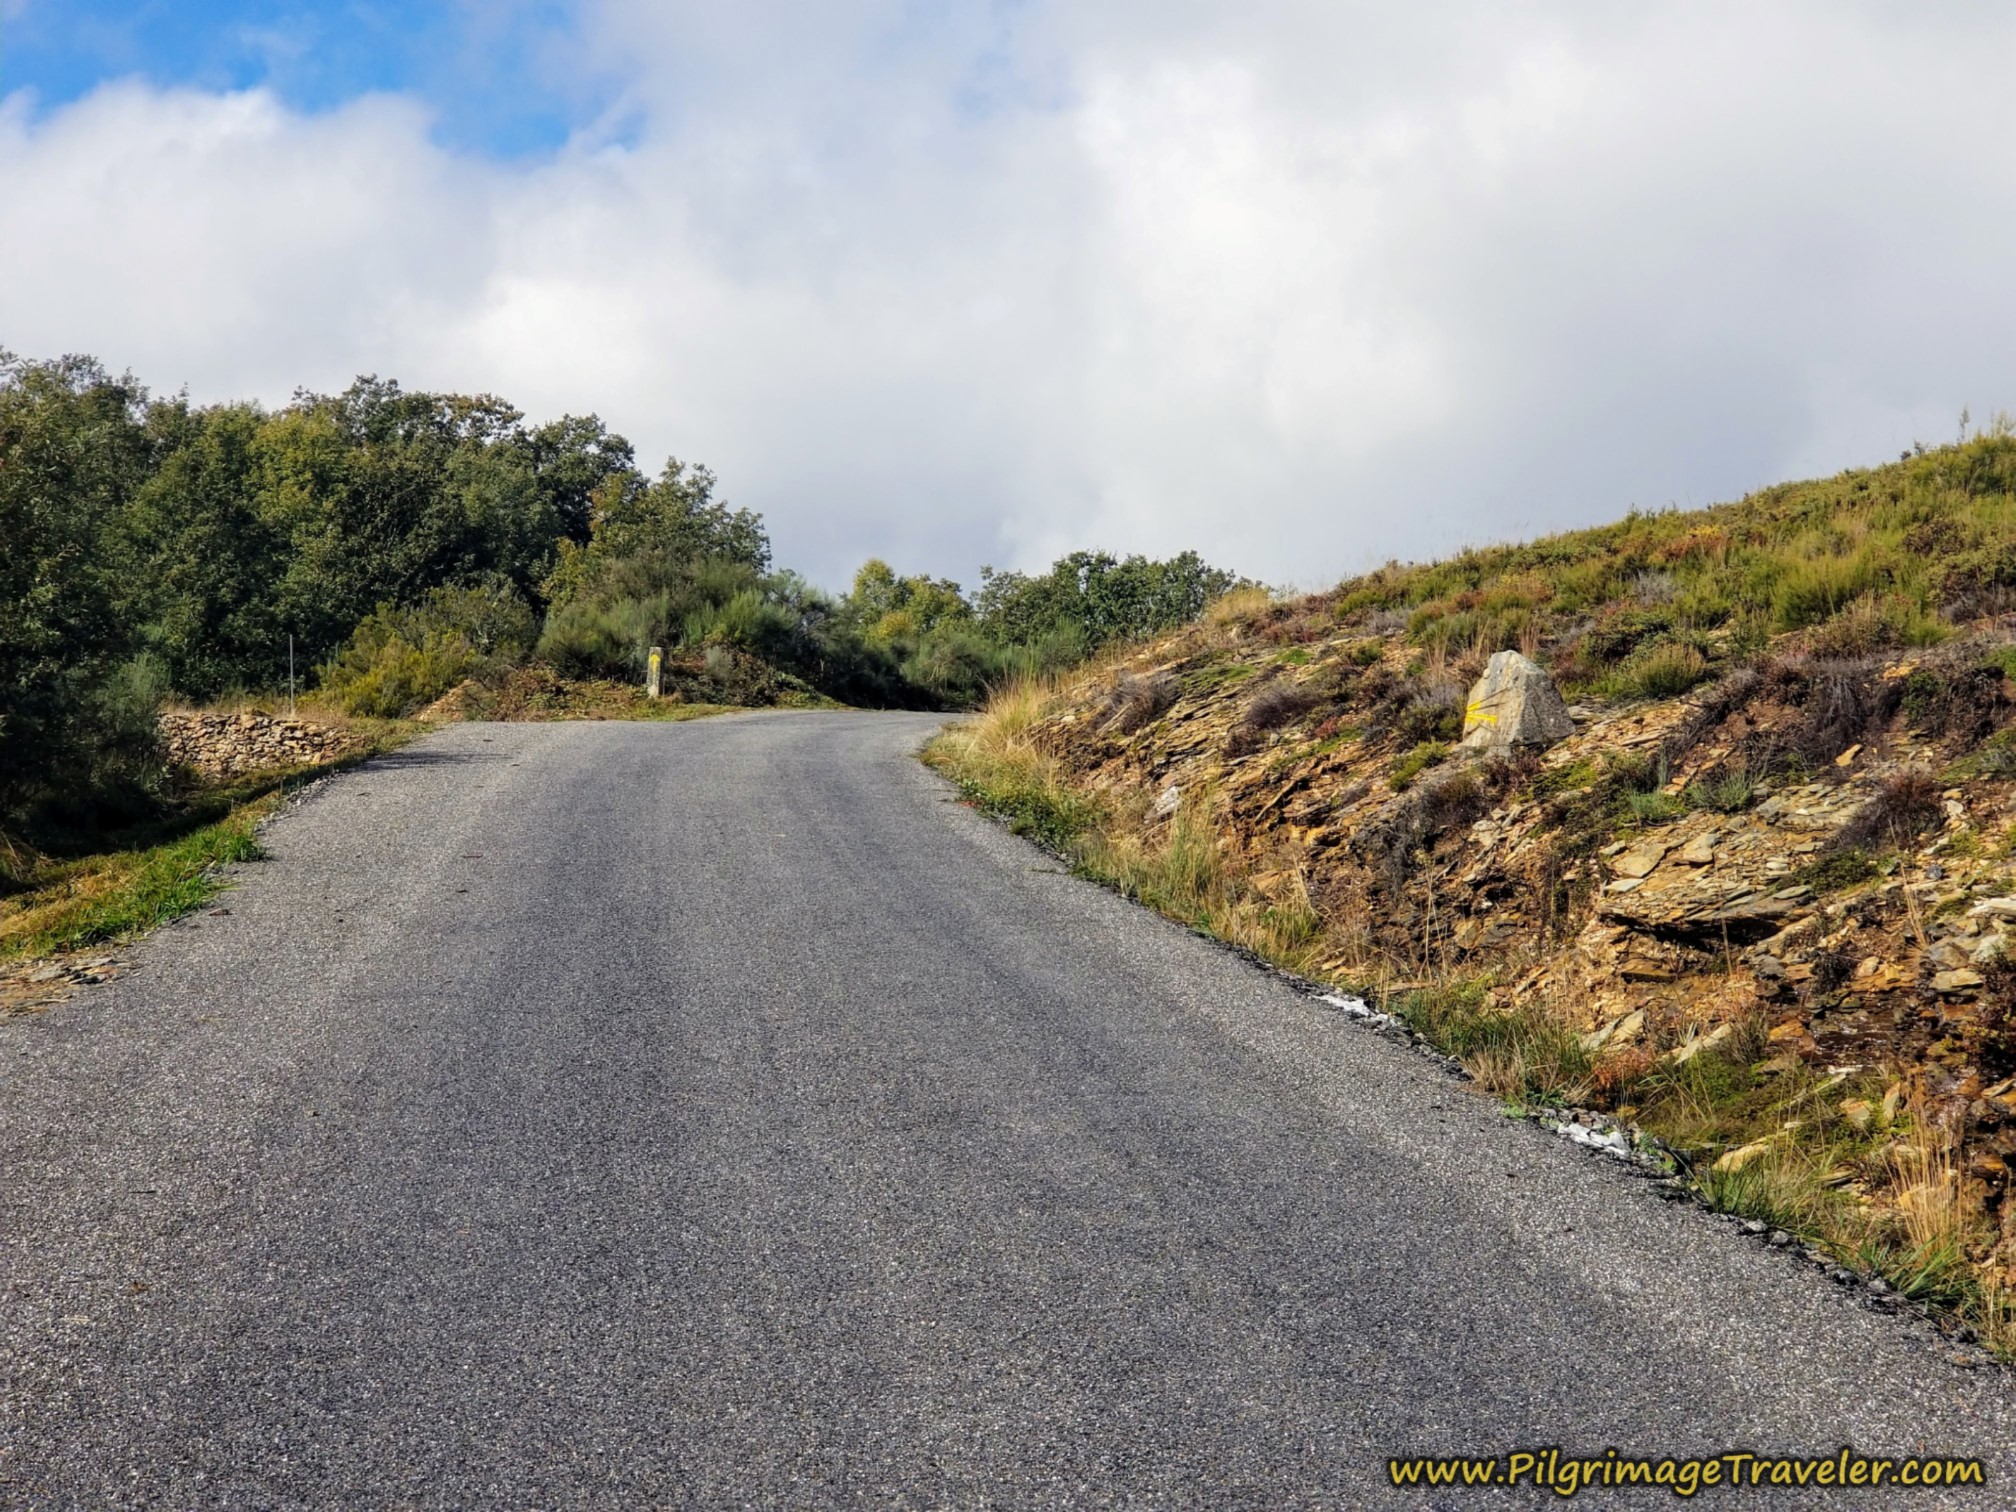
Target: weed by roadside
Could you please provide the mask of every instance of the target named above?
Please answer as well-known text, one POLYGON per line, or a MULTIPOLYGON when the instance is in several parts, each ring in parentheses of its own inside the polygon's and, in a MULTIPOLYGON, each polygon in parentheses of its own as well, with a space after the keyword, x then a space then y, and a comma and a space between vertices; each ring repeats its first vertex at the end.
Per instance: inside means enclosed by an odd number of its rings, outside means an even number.
POLYGON ((165 812, 143 826, 108 835, 55 837, 44 852, 16 842, 7 848, 9 888, 0 902, 0 963, 15 962, 137 936, 206 905, 221 890, 220 868, 260 857, 257 827, 302 783, 355 765, 412 737, 413 727, 381 727, 369 745, 338 760, 268 772, 183 792, 165 812))

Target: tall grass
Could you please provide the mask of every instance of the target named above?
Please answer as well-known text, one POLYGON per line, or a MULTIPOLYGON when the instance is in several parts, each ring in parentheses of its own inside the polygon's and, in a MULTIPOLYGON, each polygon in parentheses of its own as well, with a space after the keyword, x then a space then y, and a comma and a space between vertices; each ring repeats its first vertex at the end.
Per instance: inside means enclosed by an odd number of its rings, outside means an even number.
POLYGON ((1322 937, 1322 922, 1299 872, 1287 871, 1262 888, 1243 865, 1224 853, 1210 793, 1187 795, 1161 825, 1145 825, 1145 805, 1116 806, 1079 790, 1041 743, 1041 723, 1060 698, 1055 678, 1022 677, 995 693, 977 716, 948 727, 926 751, 926 761, 953 781, 977 807, 1066 856, 1075 869, 1170 917, 1293 969, 1307 963, 1322 937))

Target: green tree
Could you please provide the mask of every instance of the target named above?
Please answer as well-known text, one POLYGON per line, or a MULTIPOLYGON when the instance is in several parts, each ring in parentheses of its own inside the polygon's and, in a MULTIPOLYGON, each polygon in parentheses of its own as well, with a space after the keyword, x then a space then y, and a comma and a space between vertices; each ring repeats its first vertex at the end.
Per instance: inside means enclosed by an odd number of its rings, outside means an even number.
POLYGON ((153 448, 146 424, 147 393, 129 377, 113 377, 88 358, 31 363, 0 351, 0 621, 0 821, 27 822, 60 795, 81 803, 92 795, 144 787, 156 739, 153 725, 154 681, 145 668, 131 665, 137 641, 125 601, 130 574, 120 552, 120 518, 151 464, 153 448))
POLYGON ((195 410, 181 399, 154 404, 147 421, 158 447, 159 463, 137 490, 126 520, 130 559, 138 564, 133 595, 146 644, 160 656, 173 687, 192 698, 212 697, 229 688, 272 686, 286 674, 287 640, 280 606, 281 584, 287 570, 288 538, 260 509, 256 452, 266 417, 256 406, 239 404, 195 410))
POLYGON ((869 640, 886 645, 927 635, 944 625, 971 619, 972 611, 956 582, 922 576, 899 577, 881 559, 871 559, 858 570, 845 606, 869 640))

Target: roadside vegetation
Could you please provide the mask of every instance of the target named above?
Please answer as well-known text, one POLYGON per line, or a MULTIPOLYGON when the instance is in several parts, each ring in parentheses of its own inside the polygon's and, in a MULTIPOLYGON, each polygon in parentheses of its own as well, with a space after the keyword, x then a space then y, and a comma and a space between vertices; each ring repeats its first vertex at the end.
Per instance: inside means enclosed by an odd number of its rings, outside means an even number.
POLYGON ((2016 1112, 2016 964, 1999 954, 2016 865, 2016 435, 2001 421, 1961 444, 1698 512, 1637 513, 1612 526, 1371 573, 1299 601, 1229 597, 1192 627, 1006 688, 926 754, 978 806, 1061 853, 1076 869, 1187 924, 1394 1013, 1510 1107, 1600 1110, 1649 1136, 1702 1199, 1943 1312, 1958 1332, 2016 1352, 2016 1214, 2009 1197, 2016 1112), (1490 653, 1511 646, 1538 660, 1576 706, 1577 735, 1546 754, 1479 763, 1457 749, 1467 691, 1490 653))
POLYGON ((233 780, 195 784, 165 793, 146 818, 120 828, 76 830, 54 838, 46 852, 0 837, 0 863, 10 881, 10 893, 0 901, 0 972, 13 964, 129 939, 209 904, 222 889, 221 868, 262 857, 256 829, 296 788, 400 744, 419 728, 409 724, 358 722, 351 751, 335 759, 282 767, 233 780))
POLYGON ((762 517, 722 501, 710 471, 674 458, 647 474, 629 443, 592 414, 536 424, 497 396, 420 393, 368 376, 338 394, 303 393, 277 411, 248 403, 197 406, 80 357, 34 362, 0 352, 0 931, 10 952, 105 936, 96 919, 146 921, 202 885, 158 882, 204 851, 191 837, 223 819, 217 774, 177 763, 162 736, 162 709, 298 711, 303 719, 360 732, 360 750, 410 718, 685 718, 747 706, 963 708, 1015 675, 1066 668, 1115 639, 1148 635, 1192 619, 1236 581, 1188 552, 1164 561, 1080 551, 1038 574, 984 570, 977 590, 867 561, 845 594, 829 594, 775 564, 762 517), (639 695, 650 648, 663 647, 663 700, 639 695))

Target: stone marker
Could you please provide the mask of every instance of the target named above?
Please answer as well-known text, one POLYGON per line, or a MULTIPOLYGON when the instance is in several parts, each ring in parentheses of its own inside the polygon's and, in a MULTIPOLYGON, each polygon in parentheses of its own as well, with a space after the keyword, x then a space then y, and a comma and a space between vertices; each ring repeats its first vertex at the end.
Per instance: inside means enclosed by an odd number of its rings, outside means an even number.
POLYGON ((1488 749, 1551 745, 1574 733, 1574 725, 1554 684, 1544 670, 1517 651, 1505 650, 1493 655, 1485 671, 1470 691, 1461 743, 1467 748, 1488 749))

